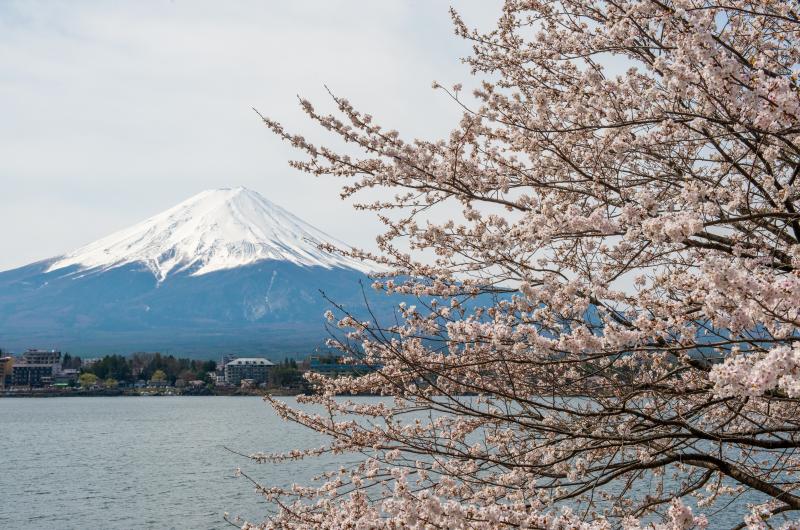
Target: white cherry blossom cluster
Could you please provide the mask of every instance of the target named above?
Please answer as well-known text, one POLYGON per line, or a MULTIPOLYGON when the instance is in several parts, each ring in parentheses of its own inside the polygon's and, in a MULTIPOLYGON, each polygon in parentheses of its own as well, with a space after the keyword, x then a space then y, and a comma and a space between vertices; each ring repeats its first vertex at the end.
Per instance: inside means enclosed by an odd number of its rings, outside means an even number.
POLYGON ((797 2, 775 0, 507 0, 494 30, 473 31, 453 12, 456 33, 471 42, 474 83, 436 89, 464 111, 449 137, 411 139, 381 126, 345 98, 332 94, 332 113, 301 100, 304 112, 345 147, 318 146, 265 117, 267 127, 305 154, 291 165, 311 174, 343 179, 342 196, 375 213, 385 226, 375 252, 339 248, 351 257, 380 263, 373 296, 394 296, 398 305, 394 316, 351 314, 335 302, 325 317, 345 361, 371 369, 345 377, 306 376, 315 391, 293 406, 268 397, 280 416, 328 436, 329 444, 311 449, 252 456, 257 463, 338 455, 349 464, 322 474, 315 483, 284 488, 256 485, 274 509, 261 526, 272 528, 675 528, 715 526, 714 513, 724 508, 752 528, 778 527, 800 517, 800 182, 800 20, 797 2), (749 491, 768 498, 768 505, 730 504, 749 491), (383 396, 381 400, 346 399, 359 393, 383 396))

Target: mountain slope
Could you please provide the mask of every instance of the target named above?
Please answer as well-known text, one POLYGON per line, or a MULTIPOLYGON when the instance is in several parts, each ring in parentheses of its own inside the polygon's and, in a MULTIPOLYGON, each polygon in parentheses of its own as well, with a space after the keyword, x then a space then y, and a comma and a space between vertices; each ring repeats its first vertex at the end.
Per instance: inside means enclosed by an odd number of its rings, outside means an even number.
POLYGON ((247 265, 266 260, 279 260, 306 266, 341 267, 365 271, 363 263, 318 249, 319 243, 343 244, 266 199, 256 192, 240 187, 204 191, 170 209, 129 228, 117 232, 56 259, 48 268, 48 272, 75 266, 82 270, 104 270, 132 263, 141 263, 151 270, 158 280, 162 280, 171 273, 189 271, 195 275, 247 265))
MULTIPOLYGON (((304 355, 323 342, 326 335, 321 314, 330 307, 320 291, 357 313, 364 313, 361 285, 370 285, 364 264, 318 249, 319 242, 340 243, 252 191, 240 188, 203 192, 161 214, 64 255, 0 274, 0 347, 18 350, 28 347, 57 348, 84 355, 145 350, 209 357, 224 352, 252 353, 280 357, 289 353, 304 355)), ((385 300, 377 300, 376 309, 385 314, 389 310, 385 300)))

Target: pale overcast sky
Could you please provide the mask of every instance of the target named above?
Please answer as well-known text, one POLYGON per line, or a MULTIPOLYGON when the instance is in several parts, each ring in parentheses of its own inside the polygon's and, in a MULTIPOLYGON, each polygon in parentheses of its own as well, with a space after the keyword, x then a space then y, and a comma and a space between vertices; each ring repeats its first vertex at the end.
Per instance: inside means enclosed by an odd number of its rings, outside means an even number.
POLYGON ((455 125, 460 112, 444 95, 431 89, 431 82, 471 84, 468 69, 459 61, 471 48, 454 35, 448 11, 452 4, 472 27, 491 28, 499 12, 499 0, 405 1, 232 1, 162 0, 121 2, 0 0, 0 177, 2 204, 0 271, 58 255, 157 213, 205 189, 240 186, 251 188, 327 232, 351 244, 371 246, 377 224, 338 200, 338 183, 300 174, 286 167, 294 153, 266 130, 250 107, 282 121, 290 129, 314 139, 323 137, 297 108, 296 94, 324 107, 328 104, 324 85, 375 116, 378 122, 407 136, 441 137, 455 125))

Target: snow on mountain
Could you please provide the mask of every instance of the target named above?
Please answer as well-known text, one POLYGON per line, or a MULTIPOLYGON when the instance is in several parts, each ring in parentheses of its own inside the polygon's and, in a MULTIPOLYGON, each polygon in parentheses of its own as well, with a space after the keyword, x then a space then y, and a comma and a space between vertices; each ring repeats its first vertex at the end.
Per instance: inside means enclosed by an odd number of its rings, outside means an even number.
POLYGON ((151 271, 160 282, 172 274, 185 271, 194 276, 248 265, 267 260, 279 260, 303 266, 352 269, 362 272, 370 272, 370 268, 362 262, 318 249, 320 243, 331 243, 341 248, 347 248, 343 244, 251 190, 241 187, 204 191, 175 206, 136 225, 115 233, 58 258, 48 267, 47 273, 76 265, 82 271, 102 271, 140 262, 151 271))

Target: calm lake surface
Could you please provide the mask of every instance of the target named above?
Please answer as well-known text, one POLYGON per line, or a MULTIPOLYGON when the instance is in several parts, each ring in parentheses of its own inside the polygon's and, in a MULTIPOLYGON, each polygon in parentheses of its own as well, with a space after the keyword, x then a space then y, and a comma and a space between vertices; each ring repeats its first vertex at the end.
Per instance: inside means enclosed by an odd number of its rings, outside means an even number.
MULTIPOLYGON (((226 450, 225 446, 245 454, 261 451, 272 452, 321 446, 322 437, 297 425, 281 421, 260 397, 76 397, 68 398, 0 398, 0 529, 212 529, 233 528, 221 518, 226 511, 252 522, 262 522, 269 508, 246 479, 233 477, 237 466, 265 485, 308 484, 314 475, 332 466, 330 458, 280 464, 258 464, 226 450)), ((730 528, 741 522, 747 503, 763 500, 758 495, 748 492, 710 512, 710 529, 730 528)), ((293 403, 295 398, 282 398, 293 403)))
POLYGON ((233 477, 238 466, 249 475, 272 485, 285 485, 306 480, 326 467, 324 461, 314 460, 277 465, 260 465, 226 450, 225 446, 246 454, 259 451, 277 451, 318 446, 322 440, 312 432, 277 419, 270 406, 257 397, 89 397, 84 398, 0 399, 0 529, 134 529, 143 528, 206 529, 233 528, 222 520, 224 511, 260 523, 268 508, 246 479, 233 477))

